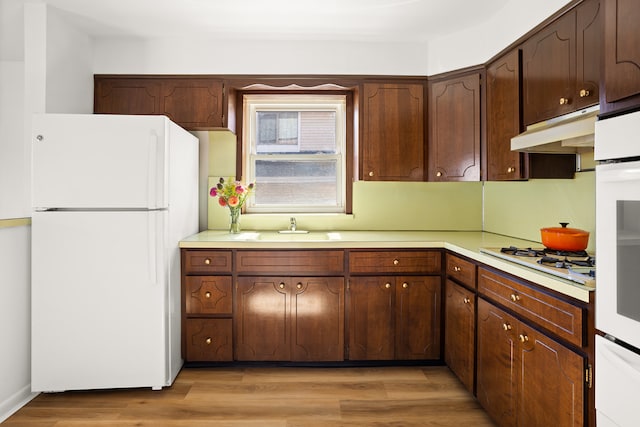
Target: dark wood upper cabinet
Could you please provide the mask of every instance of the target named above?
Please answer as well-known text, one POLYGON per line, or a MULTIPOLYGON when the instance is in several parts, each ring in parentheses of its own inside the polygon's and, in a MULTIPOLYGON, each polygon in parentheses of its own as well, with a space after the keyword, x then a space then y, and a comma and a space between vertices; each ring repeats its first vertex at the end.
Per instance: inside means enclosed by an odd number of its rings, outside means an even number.
POLYGON ((486 103, 486 122, 487 134, 485 148, 486 180, 493 181, 551 178, 562 179, 569 179, 574 177, 576 160, 573 154, 563 154, 523 153, 511 151, 511 138, 519 134, 522 129, 521 123, 520 94, 520 69, 521 59, 519 50, 516 49, 493 61, 487 66, 486 103))
POLYGON ((570 11, 528 39, 523 45, 523 114, 524 124, 528 125, 571 112, 574 108, 575 101, 574 92, 576 76, 576 26, 575 11, 570 11))
POLYGON ((428 173, 429 181, 480 181, 481 110, 480 112, 481 101, 480 88, 481 74, 473 71, 473 73, 450 77, 443 80, 432 81, 429 85, 429 143, 428 158, 429 166, 428 173))
POLYGON ((640 106, 640 25, 640 3, 636 0, 603 0, 604 12, 604 61, 603 96, 601 96, 601 113, 611 113, 616 111, 640 106))
POLYGON ((226 124, 224 109, 224 90, 222 80, 213 78, 195 78, 187 76, 179 77, 161 77, 149 76, 129 77, 95 76, 94 112, 103 114, 166 115, 172 120, 186 129, 193 130, 201 130, 225 128, 226 124))
POLYGON ((361 178, 370 181, 423 181, 425 173, 425 134, 424 85, 417 83, 365 83, 363 86, 362 107, 361 168, 361 178))
POLYGON ((486 110, 487 124, 486 157, 487 181, 521 179, 525 177, 521 164, 523 154, 510 150, 511 138, 519 134, 521 130, 520 121, 520 50, 514 50, 506 55, 494 61, 487 66, 486 110))
POLYGON ((525 126, 575 111, 598 103, 601 59, 601 23, 600 0, 586 0, 557 19, 530 37, 523 45, 523 118, 525 126))
POLYGON ((588 0, 576 7, 576 36, 577 60, 576 71, 577 77, 575 90, 576 102, 576 110, 599 103, 599 89, 601 77, 602 41, 602 11, 601 0, 588 0))

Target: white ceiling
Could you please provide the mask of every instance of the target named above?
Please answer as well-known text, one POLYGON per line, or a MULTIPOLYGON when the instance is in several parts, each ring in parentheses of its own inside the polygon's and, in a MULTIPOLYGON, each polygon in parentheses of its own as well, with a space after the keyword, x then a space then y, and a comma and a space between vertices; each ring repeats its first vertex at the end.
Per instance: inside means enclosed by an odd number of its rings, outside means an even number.
POLYGON ((98 36, 126 36, 149 37, 206 35, 215 38, 252 39, 256 38, 314 40, 421 42, 477 25, 493 16, 511 0, 265 0, 44 0, 50 5, 60 10, 90 34, 98 36))

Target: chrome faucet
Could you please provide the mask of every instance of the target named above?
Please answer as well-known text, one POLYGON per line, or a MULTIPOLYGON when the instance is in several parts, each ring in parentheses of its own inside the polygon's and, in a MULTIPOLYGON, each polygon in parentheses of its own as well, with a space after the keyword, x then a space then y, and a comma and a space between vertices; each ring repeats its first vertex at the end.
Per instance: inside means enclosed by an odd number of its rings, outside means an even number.
POLYGON ((291 217, 290 220, 290 228, 289 226, 290 231, 296 231, 297 225, 295 217, 291 217))

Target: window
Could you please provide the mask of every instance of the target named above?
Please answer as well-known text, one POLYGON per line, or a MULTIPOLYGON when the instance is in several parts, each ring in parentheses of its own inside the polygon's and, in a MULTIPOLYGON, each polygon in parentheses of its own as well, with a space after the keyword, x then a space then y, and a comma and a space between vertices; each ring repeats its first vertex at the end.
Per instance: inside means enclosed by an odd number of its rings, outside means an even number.
POLYGON ((345 156, 346 138, 346 96, 330 94, 306 95, 279 94, 263 95, 244 95, 243 145, 245 178, 250 182, 256 182, 257 186, 253 197, 247 201, 246 210, 251 213, 345 212, 346 164, 345 156))

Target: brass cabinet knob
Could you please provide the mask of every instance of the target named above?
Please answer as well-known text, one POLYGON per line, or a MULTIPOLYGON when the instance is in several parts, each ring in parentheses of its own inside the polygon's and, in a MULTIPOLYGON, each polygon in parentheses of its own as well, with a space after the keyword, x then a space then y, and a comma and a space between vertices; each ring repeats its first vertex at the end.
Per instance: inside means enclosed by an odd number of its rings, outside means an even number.
POLYGON ((464 305, 465 304, 468 304, 472 301, 467 297, 466 296, 463 300, 464 305))
POLYGON ((303 286, 302 283, 297 283, 296 288, 298 289, 302 289, 303 286))
POLYGON ((204 294, 205 298, 209 299, 207 298, 211 298, 211 292, 207 292, 204 294))
POLYGON ((562 97, 561 99, 560 97, 559 104, 562 105, 568 105, 569 103, 569 99, 567 98, 562 97))
POLYGON ((585 98, 583 97, 588 97, 590 95, 590 91, 585 89, 581 89, 579 93, 580 97, 585 98))
POLYGON ((284 289, 285 288, 285 284, 282 282, 280 283, 278 284, 280 285, 278 285, 280 289, 284 289))
POLYGON ((206 265, 210 265, 211 263, 211 259, 207 258, 204 260, 204 264, 206 265))
POLYGON ((409 286, 407 282, 404 282, 402 285, 402 287, 406 289, 409 286))
POLYGON ((392 286, 391 285, 390 283, 386 283, 385 286, 386 289, 388 289, 392 286))
POLYGON ((503 325, 502 326, 505 331, 508 331, 512 329, 511 325, 507 323, 503 323, 503 325))
POLYGON ((437 177, 441 177, 442 176, 442 172, 438 171, 436 174, 437 177))
POLYGON ((375 176, 374 175, 374 172, 372 171, 371 171, 367 174, 371 177, 375 176))
POLYGON ((394 265, 398 265, 399 264, 399 260, 398 259, 394 259, 393 262, 394 265))
POLYGON ((507 172, 507 173, 511 173, 515 172, 515 167, 508 167, 507 172))
POLYGON ((520 334, 519 336, 519 340, 523 343, 527 342, 529 341, 529 337, 525 334, 520 334))
POLYGON ((514 302, 517 302, 521 300, 520 296, 514 293, 510 295, 510 299, 514 302))
POLYGON ((212 339, 211 337, 207 337, 205 340, 205 342, 208 346, 209 345, 212 343, 212 339))
POLYGON ((454 272, 461 272, 462 270, 462 268, 458 266, 454 266, 453 268, 454 272))

